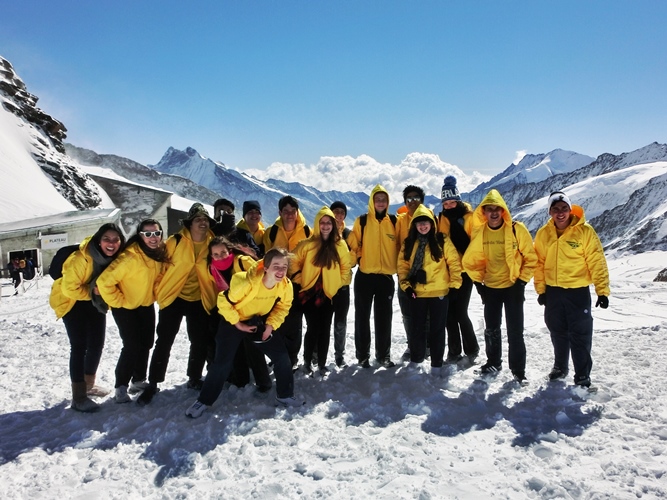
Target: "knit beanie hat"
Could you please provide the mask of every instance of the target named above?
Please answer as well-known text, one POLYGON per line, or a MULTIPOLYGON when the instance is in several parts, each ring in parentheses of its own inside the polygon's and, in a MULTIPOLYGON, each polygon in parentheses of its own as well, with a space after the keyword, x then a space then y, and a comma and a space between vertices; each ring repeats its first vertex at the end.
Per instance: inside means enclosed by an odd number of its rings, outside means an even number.
POLYGON ((445 177, 443 187, 442 185, 441 198, 442 202, 452 200, 457 201, 461 201, 460 193, 457 187, 457 181, 455 177, 450 175, 450 176, 445 177))
POLYGON ((333 211, 334 209, 338 208, 344 210, 345 214, 346 217, 347 215, 347 208, 345 204, 341 201, 334 201, 329 208, 333 211))
POLYGON ((547 205, 549 211, 554 203, 561 201, 566 203, 571 211, 572 207, 571 201, 568 196, 564 192, 560 191, 557 191, 550 194, 547 205))
POLYGON ((252 210, 256 210, 261 213, 261 207, 259 201, 255 200, 248 200, 243 202, 242 213, 244 218, 248 212, 252 210))

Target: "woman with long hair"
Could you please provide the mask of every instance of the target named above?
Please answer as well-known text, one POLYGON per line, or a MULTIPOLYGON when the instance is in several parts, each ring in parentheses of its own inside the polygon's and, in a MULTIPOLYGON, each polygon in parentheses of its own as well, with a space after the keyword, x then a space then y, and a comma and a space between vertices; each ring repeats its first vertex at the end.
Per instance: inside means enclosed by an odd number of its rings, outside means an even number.
POLYGON ((422 204, 414 212, 408 236, 402 246, 398 260, 398 274, 399 284, 406 293, 410 302, 412 327, 412 336, 410 354, 410 363, 421 364, 425 358, 427 340, 430 347, 431 369, 434 374, 440 372, 443 364, 445 345, 445 325, 450 294, 461 286, 461 265, 455 248, 452 243, 436 230, 435 218, 432 212, 422 204))
POLYGON ((128 387, 131 381, 138 388, 145 388, 149 354, 154 342, 155 328, 155 284, 161 275, 164 264, 169 262, 161 225, 156 219, 144 219, 138 226, 136 233, 130 238, 124 251, 98 278, 97 285, 101 296, 112 309, 112 314, 117 325, 123 345, 115 372, 115 402, 120 403, 131 402, 128 387))
POLYGON ((72 409, 83 412, 92 412, 99 409, 99 405, 87 396, 103 396, 108 393, 95 385, 96 377, 105 341, 106 317, 108 306, 97 290, 97 280, 100 275, 122 250, 125 243, 125 237, 119 227, 113 223, 106 223, 99 228, 94 235, 84 240, 76 251, 69 256, 63 265, 62 276, 55 281, 51 290, 50 303, 58 318, 62 318, 70 343, 69 369, 72 388, 72 409))
POLYGON ((324 376, 328 370, 326 364, 331 334, 331 325, 334 310, 332 300, 347 278, 352 266, 349 249, 340 236, 334 214, 327 206, 321 208, 315 218, 313 232, 309 238, 300 242, 295 249, 290 268, 292 280, 301 287, 297 298, 302 306, 307 325, 304 341, 304 369, 310 376, 313 372, 312 365, 313 355, 316 351, 319 371, 324 376))

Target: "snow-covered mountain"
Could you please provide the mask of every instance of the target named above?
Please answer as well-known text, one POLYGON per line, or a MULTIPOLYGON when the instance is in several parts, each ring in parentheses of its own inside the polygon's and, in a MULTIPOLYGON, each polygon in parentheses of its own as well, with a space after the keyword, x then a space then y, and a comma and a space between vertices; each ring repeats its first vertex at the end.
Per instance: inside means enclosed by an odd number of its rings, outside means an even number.
POLYGON ((531 183, 536 183, 557 175, 578 170, 593 161, 592 157, 560 149, 556 149, 546 154, 527 154, 516 164, 512 164, 502 172, 489 180, 478 185, 464 197, 476 206, 484 197, 489 190, 493 188, 502 193, 509 192, 520 186, 531 183))
POLYGON ((0 167, 3 195, 0 199, 0 223, 9 222, 74 210, 96 208, 102 203, 102 196, 94 182, 84 173, 80 171, 64 153, 63 140, 66 136, 66 129, 64 125, 37 107, 38 98, 28 92, 24 83, 14 70, 10 62, 0 56, 0 154, 0 167))

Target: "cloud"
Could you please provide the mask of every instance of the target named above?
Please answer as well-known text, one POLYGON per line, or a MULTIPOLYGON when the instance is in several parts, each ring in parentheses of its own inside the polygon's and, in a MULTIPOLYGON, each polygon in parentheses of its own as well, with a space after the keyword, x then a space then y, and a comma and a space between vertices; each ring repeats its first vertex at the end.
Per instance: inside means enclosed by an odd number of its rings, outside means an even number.
POLYGON ((527 153, 527 150, 518 150, 520 151, 516 151, 516 155, 514 161, 513 159, 513 164, 516 165, 520 164, 519 163, 524 157, 527 153))
POLYGON ((361 155, 357 157, 347 156, 322 156, 317 163, 308 165, 273 162, 266 170, 248 170, 244 172, 263 180, 271 178, 308 185, 322 191, 336 190, 340 191, 369 192, 376 184, 380 184, 388 190, 392 199, 397 200, 402 198, 402 191, 406 185, 413 184, 422 187, 426 193, 438 196, 445 176, 452 175, 457 178, 459 189, 464 193, 489 178, 477 172, 467 176, 458 166, 443 162, 437 154, 419 153, 408 154, 398 165, 382 163, 367 155, 361 155))

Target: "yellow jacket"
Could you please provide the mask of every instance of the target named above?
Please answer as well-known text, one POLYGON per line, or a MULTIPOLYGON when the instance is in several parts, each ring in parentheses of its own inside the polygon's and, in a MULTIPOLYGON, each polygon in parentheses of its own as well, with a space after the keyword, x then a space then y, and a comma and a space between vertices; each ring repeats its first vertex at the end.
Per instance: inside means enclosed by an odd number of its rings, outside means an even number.
POLYGON ((338 240, 336 247, 340 264, 335 264, 330 268, 317 267, 312 263, 320 246, 321 238, 319 224, 321 218, 326 215, 330 216, 334 221, 333 233, 338 231, 333 212, 326 206, 320 209, 315 218, 313 232, 309 238, 300 242, 294 252, 294 256, 290 261, 290 274, 292 281, 300 285, 302 290, 307 290, 313 287, 321 274, 323 285, 323 290, 326 296, 331 299, 344 284, 351 273, 353 262, 350 256, 350 251, 344 240, 338 240))
POLYGON ((307 238, 306 231, 305 233, 306 220, 299 209, 296 224, 296 225, 289 238, 283 227, 282 219, 279 216, 273 224, 278 228, 273 242, 271 241, 270 236, 272 226, 266 228, 263 238, 264 250, 267 251, 274 247, 285 248, 290 252, 294 250, 299 242, 307 238))
POLYGON ((135 309, 141 306, 150 306, 156 301, 155 285, 158 280, 162 270, 162 263, 156 261, 145 255, 137 243, 133 242, 101 273, 97 280, 97 287, 104 301, 112 308, 135 309))
POLYGON ((219 314, 232 325, 258 315, 263 316, 271 311, 265 323, 271 326, 274 330, 281 326, 290 309, 293 299, 293 292, 292 285, 289 279, 285 278, 271 289, 267 289, 262 282, 264 271, 264 261, 258 261, 246 272, 240 272, 233 275, 229 290, 218 295, 217 305, 219 314))
POLYGON ((396 229, 387 213, 380 222, 376 217, 373 199, 374 195, 379 192, 388 193, 382 186, 378 185, 373 188, 369 198, 368 207, 368 212, 362 238, 361 222, 359 217, 355 220, 352 231, 348 237, 348 243, 357 256, 360 271, 369 274, 395 274, 399 247, 396 229))
POLYGON ((265 228, 264 224, 260 220, 257 231, 253 234, 250 230, 245 220, 246 219, 241 219, 237 224, 237 228, 241 229, 250 233, 253 237, 255 243, 259 246, 263 244, 263 237, 265 233, 265 228))
MULTIPOLYGON (((440 297, 447 295, 450 288, 460 288, 462 284, 460 259, 458 253, 449 238, 445 237, 444 243, 443 256, 437 263, 433 258, 427 243, 424 256, 423 268, 426 274, 427 283, 423 284, 419 283, 412 288, 419 298, 440 297)), ((405 246, 404 240, 397 261, 399 286, 404 290, 411 286, 407 279, 418 248, 418 242, 415 242, 409 261, 404 259, 405 246)), ((415 211, 412 220, 419 216, 428 216, 431 220, 434 227, 436 223, 435 217, 430 210, 421 204, 415 211)))
POLYGON ((579 288, 594 284, 597 295, 609 296, 610 292, 608 268, 602 245, 593 227, 586 222, 583 208, 574 204, 571 211, 573 220, 559 238, 552 218, 537 232, 534 244, 538 259, 534 277, 535 290, 539 294, 545 293, 547 285, 562 288, 579 288))
POLYGON ((487 205, 496 205, 504 208, 503 215, 504 223, 502 227, 504 232, 505 250, 505 258, 509 270, 511 283, 515 283, 518 278, 527 283, 532 278, 537 262, 537 256, 533 247, 531 236, 525 225, 520 222, 513 222, 505 201, 497 190, 492 188, 473 213, 473 225, 471 241, 462 259, 463 271, 467 273, 473 282, 485 282, 487 263, 484 248, 484 229, 487 225, 482 206, 487 205))
POLYGON ((195 256, 194 244, 189 229, 183 228, 180 232, 180 241, 174 234, 166 240, 167 251, 171 262, 165 266, 164 272, 156 288, 156 299, 160 308, 163 309, 173 303, 179 296, 194 266, 196 272, 201 294, 201 300, 205 309, 209 311, 215 307, 217 296, 215 284, 211 282, 211 277, 207 266, 208 244, 215 235, 210 229, 199 255, 195 256))
POLYGON ((63 263, 62 276, 53 283, 49 299, 49 303, 55 313, 57 318, 60 319, 72 309, 77 301, 90 301, 89 286, 93 271, 93 259, 88 253, 87 248, 92 237, 88 237, 81 242, 79 249, 72 253, 63 263))

